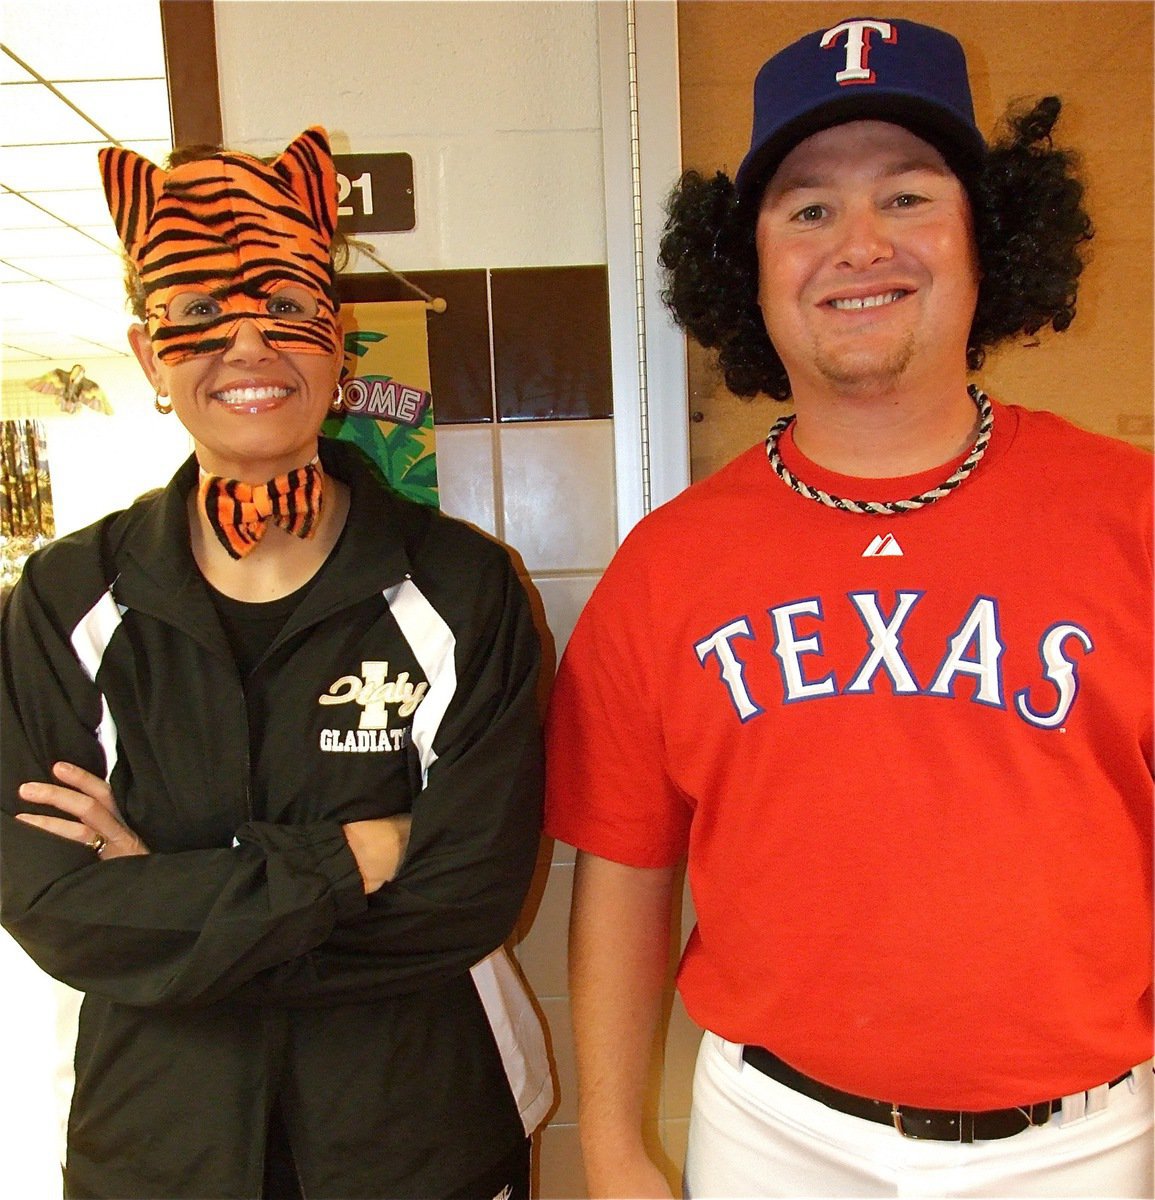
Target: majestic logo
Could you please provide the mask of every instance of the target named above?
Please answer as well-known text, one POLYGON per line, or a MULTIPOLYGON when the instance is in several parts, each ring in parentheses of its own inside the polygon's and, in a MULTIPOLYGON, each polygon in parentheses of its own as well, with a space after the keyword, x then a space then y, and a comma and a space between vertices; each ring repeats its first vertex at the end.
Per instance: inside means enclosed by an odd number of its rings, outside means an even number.
POLYGON ((835 74, 835 80, 842 86, 857 84, 872 84, 876 82, 875 72, 868 66, 872 42, 870 35, 875 32, 884 43, 895 44, 898 39, 898 31, 890 22, 875 20, 850 20, 842 23, 828 30, 821 38, 820 45, 823 50, 836 47, 841 35, 846 34, 845 55, 845 66, 835 74))
POLYGON ((357 729, 322 729, 320 737, 321 751, 365 753, 396 751, 409 744, 411 722, 391 729, 389 708, 396 708, 395 718, 402 720, 412 716, 428 690, 428 682, 412 684, 408 672, 402 671, 393 679, 388 678, 388 663, 381 661, 362 661, 361 676, 345 675, 336 680, 317 700, 322 707, 356 703, 361 709, 357 729))
POLYGON ((886 535, 876 535, 863 552, 862 557, 903 556, 903 552, 899 544, 892 534, 887 533, 886 535))

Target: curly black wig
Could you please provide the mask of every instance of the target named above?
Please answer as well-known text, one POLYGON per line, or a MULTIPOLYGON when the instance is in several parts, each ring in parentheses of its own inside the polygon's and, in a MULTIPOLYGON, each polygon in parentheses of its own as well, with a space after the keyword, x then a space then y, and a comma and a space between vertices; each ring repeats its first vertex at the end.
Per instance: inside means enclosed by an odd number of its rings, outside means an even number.
MULTIPOLYGON (((982 365, 987 349, 1017 336, 1034 334, 1047 325, 1059 332, 1068 328, 1074 317, 1078 280, 1093 229, 1085 210, 1076 154, 1053 146, 1051 135, 1061 109, 1061 101, 1052 95, 1006 117, 1004 133, 992 144, 980 173, 967 180, 982 281, 967 346, 967 367, 973 371, 982 365)), ((738 205, 733 182, 721 171, 710 178, 690 170, 682 176, 667 202, 667 221, 658 256, 666 277, 662 296, 678 324, 705 347, 715 349, 727 387, 740 397, 763 393, 782 401, 792 394, 786 371, 766 332, 758 302, 758 274, 754 222, 738 205)))

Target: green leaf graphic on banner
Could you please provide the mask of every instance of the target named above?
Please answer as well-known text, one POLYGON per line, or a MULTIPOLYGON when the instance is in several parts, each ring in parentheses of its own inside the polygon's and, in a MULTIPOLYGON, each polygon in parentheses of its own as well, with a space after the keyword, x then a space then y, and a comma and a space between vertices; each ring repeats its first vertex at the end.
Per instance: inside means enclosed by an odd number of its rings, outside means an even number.
POLYGON ((438 484, 435 454, 428 454, 414 462, 406 475, 406 482, 408 486, 417 489, 427 489, 432 496, 436 494, 438 484))
POLYGON ((404 478, 421 455, 424 448, 416 431, 409 427, 400 426, 384 440, 386 440, 388 457, 387 464, 390 478, 404 478))
POLYGON ((388 335, 381 332, 369 330, 353 330, 345 333, 344 340, 344 349, 346 354, 351 353, 362 358, 368 351, 372 344, 385 340, 388 335))
POLYGON ((426 414, 422 427, 416 429, 398 425, 385 434, 381 424, 376 421, 337 417, 327 418, 322 427, 322 434, 354 443, 363 451, 383 479, 391 488, 407 498, 432 507, 439 507, 435 452, 425 453, 430 436, 423 431, 432 429, 433 418, 431 408, 426 414))

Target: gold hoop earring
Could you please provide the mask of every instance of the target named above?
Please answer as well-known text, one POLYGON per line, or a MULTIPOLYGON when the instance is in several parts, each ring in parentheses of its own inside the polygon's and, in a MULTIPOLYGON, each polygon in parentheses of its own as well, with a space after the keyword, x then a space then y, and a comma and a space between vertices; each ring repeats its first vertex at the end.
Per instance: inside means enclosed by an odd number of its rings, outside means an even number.
POLYGON ((339 412, 343 407, 344 398, 343 389, 343 385, 339 382, 336 386, 336 394, 334 399, 331 404, 332 411, 339 412))
POLYGON ((169 415, 173 410, 171 403, 167 405, 162 405, 159 391, 154 398, 154 407, 157 412, 163 415, 169 415))

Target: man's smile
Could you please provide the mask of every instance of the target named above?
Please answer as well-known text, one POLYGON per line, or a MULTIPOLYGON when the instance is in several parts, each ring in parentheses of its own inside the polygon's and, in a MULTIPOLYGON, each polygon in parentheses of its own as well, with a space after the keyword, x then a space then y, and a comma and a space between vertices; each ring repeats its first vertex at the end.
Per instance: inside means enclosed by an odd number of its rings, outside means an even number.
POLYGON ((909 294, 907 291, 899 289, 863 297, 856 297, 834 298, 827 302, 830 306, 840 311, 849 311, 876 308, 891 304, 909 294))

